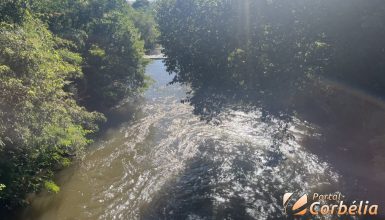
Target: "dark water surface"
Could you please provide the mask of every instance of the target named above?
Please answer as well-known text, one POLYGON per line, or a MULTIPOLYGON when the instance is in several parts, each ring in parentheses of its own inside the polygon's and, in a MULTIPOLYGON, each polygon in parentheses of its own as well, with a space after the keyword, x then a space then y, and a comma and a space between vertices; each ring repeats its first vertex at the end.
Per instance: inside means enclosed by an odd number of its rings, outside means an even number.
POLYGON ((20 219, 40 219, 44 220, 63 219, 238 219, 283 219, 282 196, 285 192, 318 192, 325 193, 340 192, 352 199, 362 199, 379 202, 384 198, 384 176, 385 158, 375 158, 376 153, 365 155, 348 151, 350 147, 355 145, 360 134, 354 129, 355 135, 350 138, 351 143, 325 140, 326 136, 309 123, 297 120, 288 125, 287 132, 292 138, 277 138, 286 124, 278 120, 264 122, 259 111, 246 112, 230 110, 223 112, 218 116, 221 123, 206 123, 193 114, 193 109, 190 105, 180 103, 186 96, 187 89, 177 84, 167 85, 173 78, 167 74, 162 61, 155 61, 147 67, 147 73, 156 81, 142 98, 119 108, 111 119, 112 125, 99 140, 94 143, 82 161, 58 174, 57 181, 61 188, 61 192, 55 195, 43 192, 34 198, 31 206, 23 211, 20 219))

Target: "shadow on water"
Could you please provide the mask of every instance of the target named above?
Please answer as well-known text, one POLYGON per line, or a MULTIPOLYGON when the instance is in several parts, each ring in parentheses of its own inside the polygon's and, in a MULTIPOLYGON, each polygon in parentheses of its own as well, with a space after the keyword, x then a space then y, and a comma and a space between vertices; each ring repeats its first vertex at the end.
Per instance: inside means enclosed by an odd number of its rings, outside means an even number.
MULTIPOLYGON (((227 170, 227 174, 224 174, 223 169, 226 158, 224 157, 219 160, 213 161, 214 155, 224 153, 220 149, 213 147, 218 143, 212 142, 200 146, 199 154, 189 161, 187 163, 183 172, 165 188, 161 190, 147 207, 150 208, 142 210, 141 219, 246 219, 256 219, 255 216, 261 216, 261 219, 284 219, 281 209, 277 207, 273 210, 264 210, 264 204, 260 206, 257 205, 260 199, 267 203, 273 204, 280 200, 283 189, 274 188, 275 182, 268 183, 270 186, 262 185, 265 183, 254 182, 250 182, 250 177, 254 175, 254 168, 256 164, 248 154, 254 153, 246 150, 247 146, 236 146, 241 153, 234 158, 232 166, 227 170), (253 192, 256 189, 260 190, 264 188, 267 192, 258 195, 253 192)), ((280 160, 278 157, 274 160, 280 160)))
POLYGON ((381 216, 385 215, 382 207, 385 207, 385 192, 383 189, 385 182, 385 109, 381 99, 376 101, 366 96, 358 96, 345 90, 338 89, 333 99, 324 99, 312 100, 305 102, 309 105, 303 105, 301 110, 303 119, 312 122, 314 126, 313 134, 304 139, 302 145, 306 146, 308 150, 319 156, 323 160, 333 165, 343 177, 345 184, 346 195, 351 201, 356 200, 367 200, 375 204, 379 204, 381 216))
POLYGON ((194 109, 193 112, 202 119, 208 121, 217 121, 221 112, 231 109, 237 111, 237 110, 245 112, 261 111, 263 119, 268 119, 272 117, 278 118, 282 120, 289 121, 290 119, 289 114, 292 113, 291 105, 283 98, 277 101, 278 95, 276 94, 269 97, 257 91, 246 91, 241 89, 233 90, 235 89, 221 86, 209 86, 188 92, 187 98, 183 101, 192 105, 194 109), (267 99, 262 102, 262 98, 267 99))
POLYGON ((173 78, 166 73, 164 66, 159 60, 149 65, 147 72, 156 80, 142 98, 116 109, 115 116, 110 116, 109 127, 95 143, 82 161, 58 174, 57 181, 62 191, 55 195, 44 193, 37 195, 30 207, 23 211, 20 218, 25 220, 78 219, 261 219, 285 219, 282 206, 282 195, 287 192, 306 193, 314 192, 325 193, 340 192, 350 200, 366 200, 383 202, 384 192, 380 190, 385 183, 382 175, 384 171, 381 137, 385 123, 384 110, 372 103, 347 94, 329 99, 297 97, 296 113, 289 118, 280 110, 281 102, 272 108, 277 114, 262 111, 253 95, 232 91, 216 92, 210 89, 190 94, 190 105, 180 103, 186 96, 186 89, 178 84, 166 86, 173 78))
MULTIPOLYGON (((323 88, 316 88, 307 94, 298 93, 293 97, 271 97, 274 99, 259 99, 259 95, 252 96, 254 92, 236 91, 226 88, 206 88, 191 92, 188 101, 194 108, 194 113, 200 116, 200 118, 220 124, 220 120, 218 116, 230 109, 238 111, 251 112, 260 109, 263 121, 278 118, 288 125, 294 118, 309 124, 306 135, 296 141, 310 152, 316 155, 320 160, 328 163, 342 177, 339 179, 340 185, 333 190, 341 192, 345 197, 345 201, 370 201, 370 203, 379 205, 379 217, 370 217, 370 219, 381 219, 385 217, 383 209, 385 205, 385 192, 383 188, 385 182, 385 102, 361 90, 345 86, 336 85, 326 81, 327 86, 332 89, 325 94, 323 88)), ((284 191, 276 198, 279 200, 284 191)), ((330 193, 334 192, 329 190, 323 193, 330 193)), ((273 166, 274 162, 266 166, 273 166)), ((278 163, 280 158, 276 156, 278 163)))

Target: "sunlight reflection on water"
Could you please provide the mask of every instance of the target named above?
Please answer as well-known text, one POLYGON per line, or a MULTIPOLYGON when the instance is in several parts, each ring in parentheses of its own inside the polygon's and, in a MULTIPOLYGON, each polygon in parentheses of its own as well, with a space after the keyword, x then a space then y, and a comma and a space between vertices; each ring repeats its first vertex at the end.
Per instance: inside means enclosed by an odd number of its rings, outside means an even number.
POLYGON ((208 219, 214 218, 251 219, 283 218, 281 199, 283 193, 290 191, 308 192, 325 189, 336 190, 340 177, 327 163, 322 161, 315 155, 310 153, 299 144, 302 137, 306 136, 310 126, 297 120, 291 123, 287 132, 296 138, 283 138, 277 142, 276 135, 282 132, 282 123, 278 120, 267 122, 262 121, 260 112, 227 111, 219 115, 221 123, 217 125, 203 121, 193 114, 191 106, 180 102, 185 96, 186 89, 178 84, 166 85, 173 78, 167 74, 160 60, 149 65, 147 73, 156 80, 152 87, 147 91, 143 100, 134 103, 136 109, 132 114, 133 121, 125 122, 106 131, 106 135, 94 144, 86 157, 71 168, 63 171, 57 176, 62 191, 56 195, 40 194, 34 201, 31 207, 25 210, 22 219, 208 219))

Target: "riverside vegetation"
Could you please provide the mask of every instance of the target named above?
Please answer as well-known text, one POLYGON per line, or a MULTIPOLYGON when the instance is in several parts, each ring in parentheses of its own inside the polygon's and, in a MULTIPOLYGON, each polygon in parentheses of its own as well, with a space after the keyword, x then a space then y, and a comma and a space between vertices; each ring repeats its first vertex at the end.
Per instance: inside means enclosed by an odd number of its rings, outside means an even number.
MULTIPOLYGON (((336 146, 359 134, 361 146, 381 146, 374 151, 377 157, 376 166, 382 168, 385 154, 380 148, 384 143, 383 129, 367 106, 368 101, 377 105, 385 96, 385 5, 382 0, 196 0, 158 0, 155 7, 145 0, 139 0, 130 6, 123 0, 71 0, 57 1, 5 0, 0 3, 0 146, 0 207, 10 208, 25 204, 24 196, 28 193, 38 191, 43 187, 54 192, 60 190, 52 180, 54 171, 68 165, 73 157, 80 154, 104 117, 101 113, 117 104, 128 95, 136 94, 146 87, 144 51, 153 49, 158 41, 164 47, 165 61, 168 71, 175 73, 174 83, 188 84, 191 91, 188 98, 196 113, 209 120, 229 108, 258 108, 266 116, 276 117, 289 121, 295 117, 324 125, 327 136, 339 137, 336 146), (367 100, 354 105, 342 93, 357 94, 367 100), (363 133, 340 135, 344 131, 370 131, 366 138, 363 133), (156 22, 160 33, 154 28, 156 22), (154 21, 152 11, 156 12, 154 21)), ((348 151, 353 155, 362 155, 366 148, 359 148, 348 151)), ((345 153, 339 155, 338 159, 344 158, 345 153)), ((335 145, 323 144, 323 148, 335 145)))
MULTIPOLYGON (((232 101, 238 102, 238 106, 252 104, 260 107, 267 113, 288 118, 297 112, 305 103, 318 102, 316 97, 337 95, 327 86, 321 85, 326 81, 347 85, 377 97, 385 98, 385 23, 385 4, 379 0, 370 1, 358 0, 244 0, 240 1, 234 0, 223 1, 219 0, 163 0, 158 4, 157 17, 161 34, 158 41, 163 45, 166 58, 166 64, 170 72, 176 72, 175 82, 190 84, 192 91, 190 99, 197 113, 209 118, 221 111, 221 107, 232 101), (298 98, 305 94, 310 98, 305 102, 298 98)), ((340 108, 342 105, 334 104, 332 108, 340 108)))
POLYGON ((147 80, 144 74, 144 68, 148 61, 143 59, 144 52, 154 47, 157 33, 149 4, 140 4, 134 9, 124 0, 67 0, 61 1, 41 0, 37 1, 23 0, 5 0, 0 2, 0 206, 2 211, 14 208, 26 204, 25 196, 29 193, 37 192, 43 188, 56 193, 60 189, 53 181, 53 174, 59 169, 68 166, 73 158, 78 157, 91 140, 91 134, 98 130, 98 125, 107 119, 102 113, 116 105, 128 96, 136 94, 146 88, 147 80))

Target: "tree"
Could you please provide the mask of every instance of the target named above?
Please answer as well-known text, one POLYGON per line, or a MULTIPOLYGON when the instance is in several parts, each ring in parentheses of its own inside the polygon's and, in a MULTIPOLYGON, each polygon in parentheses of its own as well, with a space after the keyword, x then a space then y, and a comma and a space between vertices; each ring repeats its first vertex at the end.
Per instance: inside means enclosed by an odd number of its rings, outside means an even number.
MULTIPOLYGON (((231 100, 230 95, 235 100, 243 100, 277 115, 292 115, 295 111, 295 97, 305 93, 310 94, 320 88, 320 83, 322 77, 347 83, 376 94, 383 96, 385 89, 384 64, 385 31, 384 27, 385 4, 381 1, 370 1, 355 0, 351 1, 323 0, 310 1, 306 0, 241 1, 199 0, 163 0, 158 3, 157 17, 160 33, 159 41, 164 48, 168 70, 177 73, 173 82, 189 83, 193 91, 191 99, 197 108, 207 112, 208 107, 203 104, 213 101, 206 98, 207 102, 194 99, 206 91, 221 96, 225 96, 224 101, 231 100)), ((216 102, 214 106, 221 106, 216 102)))
POLYGON ((39 2, 31 6, 37 11, 41 18, 48 23, 51 31, 55 34, 73 43, 70 50, 81 54, 83 58, 82 69, 84 76, 82 79, 73 80, 76 84, 75 88, 78 92, 79 102, 92 110, 97 110, 104 111, 114 106, 128 96, 136 93, 146 86, 144 74, 144 67, 148 61, 143 59, 144 47, 140 34, 135 26, 138 22, 133 19, 135 12, 125 0, 87 0, 87 4, 79 0, 53 1, 45 0, 45 3, 39 2))
POLYGON ((83 68, 85 75, 86 91, 89 96, 86 100, 89 106, 96 104, 96 108, 99 106, 112 107, 129 95, 138 92, 138 89, 145 87, 144 67, 146 62, 143 58, 143 42, 139 40, 140 36, 129 17, 123 13, 115 12, 99 20, 94 21, 90 26, 89 37, 86 43, 84 54, 86 66, 83 68))
POLYGON ((150 2, 147 0, 136 0, 132 5, 133 8, 138 9, 148 8, 150 6, 150 2))
POLYGON ((56 193, 61 189, 52 181, 55 171, 69 165, 72 160, 81 154, 90 141, 90 134, 98 130, 98 125, 106 119, 101 113, 91 111, 95 109, 107 110, 128 97, 142 91, 146 84, 144 68, 147 62, 143 57, 143 42, 132 18, 135 12, 125 0, 71 0, 57 1, 43 0, 39 1, 21 0, 12 1, 8 0, 0 2, 0 207, 0 211, 26 204, 24 197, 27 193, 37 192, 43 188, 56 193))
POLYGON ((2 208, 9 208, 23 203, 22 197, 27 193, 37 191, 47 182, 51 180, 54 170, 60 167, 68 165, 71 155, 79 154, 88 143, 87 134, 97 129, 96 123, 104 118, 101 114, 88 112, 77 104, 72 94, 63 90, 68 83, 68 79, 82 77, 81 69, 79 65, 82 60, 80 56, 61 47, 63 40, 54 37, 39 20, 34 18, 27 12, 20 25, 1 23, 0 28, 0 117, 0 183, 5 185, 0 192, 0 203, 2 208))
POLYGON ((137 10, 131 16, 135 26, 138 30, 140 34, 140 38, 144 41, 144 47, 146 50, 148 52, 156 48, 158 42, 157 41, 159 35, 159 31, 158 31, 156 22, 154 18, 153 11, 151 10, 137 10))

